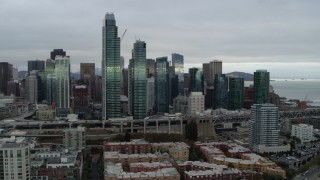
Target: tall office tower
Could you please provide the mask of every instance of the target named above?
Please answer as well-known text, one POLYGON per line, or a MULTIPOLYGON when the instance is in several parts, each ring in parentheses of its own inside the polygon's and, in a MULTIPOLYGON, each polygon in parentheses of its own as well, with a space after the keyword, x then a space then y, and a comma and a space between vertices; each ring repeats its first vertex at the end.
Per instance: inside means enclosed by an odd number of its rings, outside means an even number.
POLYGON ((175 73, 178 77, 177 76, 178 90, 178 94, 179 94, 183 95, 184 93, 184 62, 184 56, 176 53, 173 53, 172 56, 172 65, 173 65, 175 69, 175 73))
POLYGON ((195 68, 190 68, 189 71, 189 92, 203 92, 203 79, 202 70, 201 68, 197 68, 193 67, 195 68))
POLYGON ((228 109, 233 110, 240 109, 244 107, 244 80, 243 78, 235 77, 229 77, 229 84, 228 101, 228 109))
POLYGON ((203 112, 204 110, 204 94, 203 96, 202 92, 190 92, 189 98, 188 101, 188 107, 189 115, 194 115, 199 112, 203 112))
POLYGON ((80 78, 83 79, 88 78, 86 77, 94 78, 95 76, 95 63, 80 63, 80 78))
POLYGON ((32 70, 34 71, 31 71, 29 76, 26 79, 26 93, 27 101, 30 103, 34 103, 34 104, 38 102, 38 75, 36 70, 32 70))
POLYGON ((70 107, 70 57, 68 56, 56 56, 55 61, 55 77, 56 81, 55 85, 56 97, 57 115, 59 111, 67 111, 70 107))
POLYGON ((214 109, 223 108, 227 108, 227 104, 228 88, 228 79, 225 74, 217 74, 215 75, 214 84, 214 97, 213 95, 214 100, 213 101, 214 105, 214 109))
POLYGON ((128 98, 128 68, 124 68, 122 72, 123 76, 123 95, 127 96, 128 98))
POLYGON ((189 91, 190 81, 190 74, 188 73, 184 73, 184 95, 187 96, 189 95, 189 91))
POLYGON ((146 108, 147 106, 146 110, 147 108, 147 114, 150 115, 151 115, 153 111, 154 113, 155 97, 155 78, 151 77, 152 78, 147 78, 146 93, 147 103, 146 108))
POLYGON ((257 151, 259 148, 259 146, 263 145, 268 147, 273 146, 278 146, 279 144, 279 138, 278 109, 275 105, 271 104, 254 104, 251 108, 251 118, 249 122, 249 146, 253 151, 257 151))
POLYGON ((56 84, 55 74, 48 74, 46 80, 46 99, 49 105, 51 105, 55 106, 56 100, 56 86, 55 82, 56 84))
POLYGON ((124 80, 123 77, 124 79, 123 74, 124 64, 125 66, 124 62, 124 58, 122 55, 120 58, 120 94, 123 95, 124 95, 124 80))
POLYGON ((203 89, 205 97, 205 108, 211 108, 213 103, 213 89, 214 89, 213 85, 213 81, 212 74, 210 66, 212 64, 208 63, 203 63, 202 70, 203 68, 203 89))
POLYGON ((269 87, 270 73, 265 70, 256 70, 258 71, 254 72, 254 104, 259 104, 268 103, 269 91, 269 87))
POLYGON ((12 94, 17 97, 20 97, 20 89, 18 80, 13 80, 15 81, 9 81, 7 84, 7 94, 10 95, 12 94))
POLYGON ((222 74, 222 61, 214 60, 210 62, 210 71, 211 77, 210 79, 211 83, 214 83, 215 75, 218 74, 222 74))
POLYGON ((120 39, 118 36, 118 28, 116 25, 116 21, 113 13, 107 13, 105 16, 103 30, 103 41, 102 46, 103 44, 102 55, 102 95, 102 118, 104 119, 120 117, 120 73, 121 75, 120 68, 120 39))
POLYGON ((13 76, 12 79, 14 80, 18 80, 18 68, 13 68, 13 74, 12 72, 13 76))
POLYGON ((90 101, 93 100, 94 93, 94 89, 95 71, 95 63, 80 63, 80 77, 82 81, 87 87, 88 93, 88 97, 90 101))
POLYGON ((4 143, 0 144, 0 179, 9 180, 30 180, 30 177, 31 169, 29 145, 26 143, 15 143, 9 142, 11 143, 4 143))
POLYGON ((50 59, 55 60, 56 56, 66 56, 66 52, 62 49, 53 49, 55 50, 51 51, 50 55, 50 59))
POLYGON ((155 60, 153 59, 147 59, 147 78, 154 77, 155 77, 155 60))
POLYGON ((168 113, 169 111, 169 72, 168 74, 169 68, 169 63, 167 59, 167 57, 158 57, 160 58, 156 58, 155 73, 156 77, 155 75, 156 81, 155 86, 156 100, 155 105, 157 114, 158 113, 168 113))
MULTIPOLYGON (((13 66, 7 62, 0 62, 0 94, 2 93, 6 95, 7 95, 7 83, 10 79, 10 65, 13 66)), ((12 75, 12 72, 11 73, 12 75)))
POLYGON ((99 103, 101 103, 102 97, 102 77, 98 75, 95 76, 94 85, 95 83, 94 88, 95 86, 94 91, 94 95, 93 93, 94 97, 93 95, 94 102, 99 103))
POLYGON ((28 63, 28 72, 31 72, 32 70, 43 71, 45 70, 45 61, 39 60, 29 60, 28 63))
POLYGON ((134 43, 134 47, 132 51, 132 58, 130 61, 129 72, 130 70, 129 82, 130 86, 129 95, 130 111, 134 119, 141 119, 145 118, 147 113, 146 110, 146 80, 147 76, 146 69, 146 43, 143 41, 138 40, 134 43))
POLYGON ((178 77, 175 73, 175 67, 173 66, 169 66, 169 104, 171 105, 173 104, 173 100, 178 94, 178 77))

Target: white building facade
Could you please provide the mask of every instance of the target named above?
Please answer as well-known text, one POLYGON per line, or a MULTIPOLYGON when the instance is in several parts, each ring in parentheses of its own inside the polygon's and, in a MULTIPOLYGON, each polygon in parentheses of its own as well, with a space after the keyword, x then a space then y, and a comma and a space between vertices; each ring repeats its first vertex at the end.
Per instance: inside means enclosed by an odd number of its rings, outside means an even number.
POLYGON ((199 112, 203 112, 204 110, 204 94, 203 96, 202 92, 191 92, 189 96, 188 105, 188 107, 189 115, 193 115, 199 112))
POLYGON ((303 142, 309 142, 314 140, 313 131, 313 126, 308 124, 300 124, 296 125, 292 125, 291 136, 294 136, 300 139, 302 143, 303 142))
POLYGON ((264 145, 265 147, 278 146, 279 146, 279 135, 280 131, 278 121, 278 107, 272 104, 254 104, 251 108, 251 118, 249 122, 249 146, 252 150, 256 152, 258 151, 258 147, 262 147, 259 145, 264 145))

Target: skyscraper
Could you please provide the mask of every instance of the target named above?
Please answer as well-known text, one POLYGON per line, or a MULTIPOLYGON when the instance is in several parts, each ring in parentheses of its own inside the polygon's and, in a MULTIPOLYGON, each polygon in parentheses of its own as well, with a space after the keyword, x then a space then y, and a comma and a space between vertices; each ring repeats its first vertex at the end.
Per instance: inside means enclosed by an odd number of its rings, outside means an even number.
POLYGON ((256 70, 258 71, 254 72, 254 104, 259 104, 268 103, 269 91, 269 87, 270 73, 265 70, 256 70))
POLYGON ((256 151, 259 149, 259 145, 270 146, 278 146, 279 144, 279 138, 278 109, 275 105, 271 104, 254 104, 251 108, 251 118, 249 122, 249 146, 252 150, 256 151))
POLYGON ((228 79, 225 74, 217 74, 215 75, 214 84, 214 94, 213 98, 214 98, 213 102, 214 106, 214 109, 221 108, 227 108, 228 84, 228 79))
POLYGON ((228 109, 233 110, 240 109, 244 107, 244 80, 243 78, 235 77, 229 77, 229 84, 228 101, 228 109))
POLYGON ((95 63, 80 63, 80 78, 83 79, 86 77, 84 76, 88 77, 91 76, 89 77, 94 79, 95 75, 95 63))
POLYGON ((62 49, 54 49, 50 54, 50 59, 51 59, 55 60, 56 56, 59 56, 57 55, 62 56, 66 56, 66 52, 62 49))
POLYGON ((172 105, 173 101, 173 100, 178 94, 178 77, 175 73, 175 69, 174 66, 169 66, 169 104, 172 105))
POLYGON ((149 115, 154 111, 155 99, 155 80, 152 76, 151 78, 147 78, 147 83, 146 87, 147 85, 146 92, 147 90, 146 94, 147 102, 146 108, 147 106, 147 112, 149 115))
POLYGON ((32 70, 34 71, 31 71, 29 76, 26 79, 26 96, 29 103, 37 103, 38 101, 38 75, 36 70, 32 70))
POLYGON ((202 70, 201 68, 197 68, 193 67, 195 68, 190 68, 189 71, 189 92, 203 92, 203 79, 202 70))
POLYGON ((104 23, 102 31, 103 31, 102 56, 102 98, 102 108, 103 106, 102 115, 103 119, 113 118, 120 117, 120 57, 120 39, 118 36, 118 28, 116 25, 116 21, 113 13, 107 13, 105 16, 104 23))
POLYGON ((147 76, 148 78, 153 77, 155 77, 155 60, 153 59, 147 59, 147 76))
POLYGON ((178 77, 177 76, 178 90, 178 94, 184 94, 184 63, 184 56, 176 53, 173 53, 172 56, 172 65, 174 68, 175 69, 175 73, 178 77))
POLYGON ((58 114, 59 109, 63 111, 66 110, 70 109, 70 60, 69 56, 56 56, 55 63, 55 79, 56 83, 55 84, 56 97, 57 113, 58 114))
POLYGON ((130 89, 129 100, 131 111, 130 111, 133 116, 134 119, 142 119, 146 117, 146 100, 147 102, 146 95, 146 82, 147 78, 146 67, 146 43, 142 41, 139 40, 134 43, 134 47, 132 51, 132 58, 130 61, 130 89))
POLYGON ((45 70, 45 61, 39 60, 29 60, 28 63, 28 72, 31 72, 32 70, 43 71, 45 70))
MULTIPOLYGON (((11 78, 10 75, 10 65, 12 68, 12 65, 7 62, 0 62, 0 93, 2 93, 6 95, 7 95, 7 83, 10 79, 11 78)), ((11 74, 12 76, 12 71, 11 74)))
POLYGON ((156 103, 155 108, 156 106, 156 112, 160 113, 164 113, 169 112, 169 68, 169 64, 167 58, 168 57, 158 57, 160 58, 156 58, 156 72, 155 70, 156 76, 156 83, 155 87, 156 99, 156 103))

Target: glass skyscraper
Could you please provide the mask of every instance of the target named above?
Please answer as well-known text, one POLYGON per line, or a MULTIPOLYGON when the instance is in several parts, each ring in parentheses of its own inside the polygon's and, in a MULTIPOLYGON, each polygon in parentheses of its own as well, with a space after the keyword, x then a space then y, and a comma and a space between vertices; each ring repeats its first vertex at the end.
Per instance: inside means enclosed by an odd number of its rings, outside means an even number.
POLYGON ((55 85, 56 93, 56 102, 57 108, 64 109, 69 109, 70 107, 70 60, 69 56, 63 56, 65 57, 60 56, 56 56, 55 59, 55 75, 56 81, 55 85))
POLYGON ((155 108, 156 106, 156 112, 160 113, 164 113, 169 112, 169 68, 169 64, 167 58, 168 57, 159 57, 161 58, 156 58, 156 67, 155 71, 156 75, 156 83, 155 87, 156 99, 155 108))
POLYGON ((269 91, 269 87, 270 73, 265 70, 256 70, 258 71, 254 72, 254 104, 259 104, 268 103, 269 91))
POLYGON ((146 82, 147 78, 146 63, 146 43, 142 41, 139 40, 134 43, 134 47, 132 51, 132 58, 130 61, 130 80, 129 78, 130 84, 130 94, 129 94, 131 113, 132 114, 134 119, 141 119, 145 118, 147 113, 146 108, 147 108, 146 103, 147 102, 146 95, 146 82))
POLYGON ((235 77, 230 77, 229 80, 229 84, 228 101, 228 109, 233 110, 239 109, 243 108, 244 104, 244 80, 243 78, 235 77))
POLYGON ((173 66, 175 70, 174 71, 175 73, 178 77, 177 84, 178 82, 178 94, 184 94, 184 63, 184 56, 176 53, 173 53, 172 56, 172 66, 173 66))
POLYGON ((217 74, 215 75, 214 84, 214 97, 213 95, 214 101, 214 109, 221 108, 225 108, 227 107, 228 91, 228 79, 225 74, 217 74))
POLYGON ((203 77, 202 70, 201 68, 197 68, 193 67, 195 68, 190 68, 189 71, 189 92, 203 92, 203 77))
POLYGON ((103 33, 102 54, 102 97, 102 115, 103 119, 113 118, 120 117, 120 72, 121 74, 120 67, 120 39, 118 36, 118 29, 116 25, 116 21, 113 13, 107 13, 105 16, 103 30, 102 28, 103 33))

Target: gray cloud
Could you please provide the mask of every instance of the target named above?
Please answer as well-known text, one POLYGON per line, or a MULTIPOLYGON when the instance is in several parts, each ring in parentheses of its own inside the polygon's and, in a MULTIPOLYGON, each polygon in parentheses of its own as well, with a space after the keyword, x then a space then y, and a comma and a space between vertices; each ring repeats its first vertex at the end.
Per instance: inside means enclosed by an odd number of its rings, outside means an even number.
MULTIPOLYGON (((320 55, 320 23, 318 19, 320 15, 319 7, 320 1, 312 0, 308 1, 290 0, 246 0, 242 1, 232 0, 221 1, 205 0, 200 1, 182 0, 171 1, 167 0, 161 1, 137 0, 133 1, 127 0, 98 0, 94 1, 76 0, 48 0, 44 1, 38 0, 1 0, 0 5, 0 61, 9 61, 21 69, 26 67, 26 61, 30 59, 47 59, 51 50, 55 48, 64 48, 71 57, 73 71, 79 70, 79 63, 88 61, 95 62, 100 66, 101 56, 101 32, 103 16, 107 12, 115 12, 120 37, 126 28, 128 30, 121 44, 121 52, 127 62, 131 55, 132 45, 136 38, 147 42, 147 56, 151 58, 168 55, 174 52, 184 54, 186 63, 190 64, 206 62, 218 58, 227 64, 238 63, 277 63, 281 62, 283 64, 274 64, 273 73, 277 75, 288 71, 281 69, 294 69, 295 66, 282 66, 287 62, 309 62, 310 68, 317 67, 320 55)), ((305 74, 310 75, 311 70, 305 74)))

